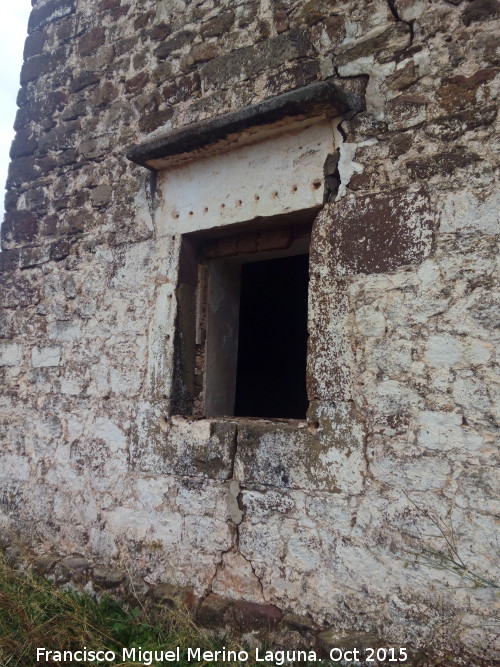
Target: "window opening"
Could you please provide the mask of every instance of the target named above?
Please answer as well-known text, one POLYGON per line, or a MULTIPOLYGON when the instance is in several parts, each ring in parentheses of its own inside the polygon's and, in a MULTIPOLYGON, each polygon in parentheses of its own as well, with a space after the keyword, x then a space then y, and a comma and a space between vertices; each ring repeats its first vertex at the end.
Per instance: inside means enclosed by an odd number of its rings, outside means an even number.
POLYGON ((261 227, 254 231, 243 230, 236 234, 209 237, 205 234, 184 236, 182 242, 177 300, 178 306, 175 347, 172 409, 174 413, 204 417, 230 416, 285 419, 305 419, 308 406, 306 388, 308 271, 311 223, 301 220, 278 227, 261 227))
POLYGON ((305 419, 307 408, 306 378, 307 332, 308 255, 293 256, 246 263, 241 268, 238 349, 236 377, 235 416, 251 416, 269 418, 305 419))

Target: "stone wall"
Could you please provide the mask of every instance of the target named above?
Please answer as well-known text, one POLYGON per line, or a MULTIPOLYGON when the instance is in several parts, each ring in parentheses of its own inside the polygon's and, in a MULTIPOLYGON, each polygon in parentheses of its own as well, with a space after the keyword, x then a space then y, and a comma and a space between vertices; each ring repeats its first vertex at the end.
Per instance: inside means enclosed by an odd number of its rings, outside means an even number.
POLYGON ((199 599, 242 599, 301 616, 320 627, 371 632, 392 643, 408 642, 417 647, 455 643, 492 654, 496 630, 490 627, 499 547, 494 515, 498 512, 497 431, 499 421, 497 215, 494 153, 498 63, 497 43, 499 4, 497 0, 236 0, 37 0, 30 17, 2 229, 0 367, 4 389, 1 401, 1 524, 6 535, 19 535, 42 553, 72 554, 131 573, 149 588, 163 583, 192 588, 199 599), (338 126, 340 188, 336 200, 326 204, 315 222, 311 255, 310 415, 301 429, 285 424, 181 420, 169 415, 179 236, 160 234, 149 174, 126 158, 126 152, 152 132, 180 127, 268 99, 325 78, 339 85, 355 109, 338 126), (464 565, 459 570, 446 558, 431 555, 438 549, 464 565))

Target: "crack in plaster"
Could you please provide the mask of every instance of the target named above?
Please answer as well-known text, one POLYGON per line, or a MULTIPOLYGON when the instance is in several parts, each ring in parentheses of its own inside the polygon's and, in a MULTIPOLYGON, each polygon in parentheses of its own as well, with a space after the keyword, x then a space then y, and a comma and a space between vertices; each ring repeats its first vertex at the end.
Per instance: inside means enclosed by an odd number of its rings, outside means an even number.
POLYGON ((240 481, 234 477, 236 460, 238 452, 238 430, 236 425, 234 440, 234 447, 232 451, 231 462, 231 468, 228 493, 229 497, 228 501, 229 521, 233 527, 233 538, 231 546, 220 553, 220 557, 215 567, 215 571, 212 577, 206 593, 200 600, 198 608, 202 605, 204 601, 213 591, 214 584, 220 572, 224 566, 224 556, 232 552, 241 556, 249 565, 258 585, 262 599, 266 604, 270 604, 265 596, 263 583, 256 571, 253 561, 243 554, 240 548, 240 526, 245 518, 245 513, 242 501, 242 489, 240 485, 240 481))
POLYGON ((395 0, 387 0, 388 7, 396 22, 400 22, 408 26, 410 35, 410 47, 413 43, 414 39, 414 32, 413 21, 406 21, 400 17, 397 9, 395 0))

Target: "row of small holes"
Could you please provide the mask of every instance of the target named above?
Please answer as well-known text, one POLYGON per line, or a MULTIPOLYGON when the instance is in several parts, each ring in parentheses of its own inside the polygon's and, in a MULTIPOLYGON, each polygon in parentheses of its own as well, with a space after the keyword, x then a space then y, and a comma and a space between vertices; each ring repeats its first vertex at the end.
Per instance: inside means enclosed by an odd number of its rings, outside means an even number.
MULTIPOLYGON (((313 185, 314 189, 318 189, 321 185, 321 181, 314 181, 312 185, 313 185)), ((276 199, 279 195, 278 191, 274 191, 271 196, 276 199)), ((292 188, 292 192, 297 192, 299 186, 295 185, 292 188)), ((177 219, 181 216, 176 212, 172 214, 174 218, 177 219)), ((260 196, 256 194, 254 197, 255 201, 260 201, 260 196)), ((236 203, 237 206, 242 206, 242 200, 237 200, 236 203)), ((207 206, 203 209, 203 213, 207 214, 209 210, 207 206)), ((225 202, 220 205, 221 208, 225 208, 225 202)), ((189 211, 190 216, 194 215, 194 211, 189 211)))

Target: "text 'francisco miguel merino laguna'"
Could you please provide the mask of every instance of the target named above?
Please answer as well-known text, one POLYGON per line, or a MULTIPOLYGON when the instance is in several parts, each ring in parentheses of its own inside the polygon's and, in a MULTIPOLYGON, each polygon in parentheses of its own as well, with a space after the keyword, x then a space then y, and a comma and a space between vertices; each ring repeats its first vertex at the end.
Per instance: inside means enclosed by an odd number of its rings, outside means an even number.
MULTIPOLYGON (((85 647, 81 650, 73 651, 62 650, 62 651, 37 648, 36 661, 49 660, 60 663, 89 662, 111 662, 120 658, 122 662, 129 661, 141 663, 147 667, 158 662, 180 662, 183 652, 179 646, 172 650, 144 650, 140 648, 124 648, 120 655, 111 650, 92 650, 85 647)), ((187 648, 187 662, 245 662, 249 660, 249 652, 242 650, 237 651, 224 649, 213 651, 205 651, 200 648, 187 648)), ((269 650, 255 649, 254 658, 256 662, 263 662, 274 661, 277 666, 283 665, 292 660, 317 661, 316 651, 285 651, 279 650, 273 651, 269 650)))

